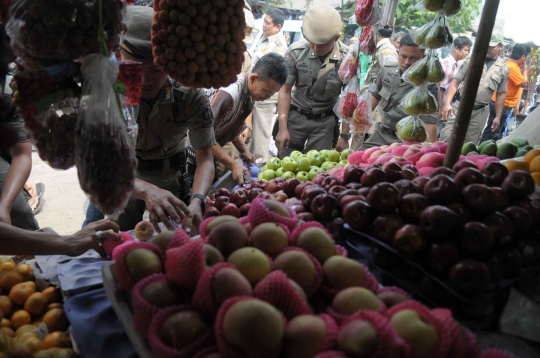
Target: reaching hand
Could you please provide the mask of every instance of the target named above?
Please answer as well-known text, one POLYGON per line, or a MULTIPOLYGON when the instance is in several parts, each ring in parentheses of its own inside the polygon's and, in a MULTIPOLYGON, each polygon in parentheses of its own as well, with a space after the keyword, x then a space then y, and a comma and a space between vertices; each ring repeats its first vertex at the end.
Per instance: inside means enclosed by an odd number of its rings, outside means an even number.
POLYGON ((495 117, 493 120, 492 124, 491 129, 492 132, 496 131, 499 128, 500 124, 500 117, 495 117))
POLYGON ((252 136, 252 130, 248 128, 246 128, 242 133, 241 135, 243 139, 245 144, 247 145, 250 141, 252 136))
POLYGON ((335 150, 341 153, 344 150, 348 148, 349 148, 349 142, 345 139, 341 137, 340 137, 337 142, 335 150))
POLYGON ((175 230, 175 227, 170 223, 169 218, 179 225, 184 218, 192 215, 185 204, 168 190, 164 190, 152 185, 144 194, 144 199, 146 206, 150 213, 150 221, 154 226, 157 232, 161 232, 157 222, 161 221, 166 226, 168 230, 175 230))
POLYGON ((192 215, 190 217, 186 217, 183 222, 182 226, 185 231, 191 236, 197 235, 199 227, 202 222, 203 212, 202 214, 201 206, 199 200, 193 200, 193 202, 189 205, 188 209, 192 215))
POLYGON ((117 224, 107 219, 91 223, 73 235, 66 237, 64 242, 66 245, 66 255, 71 256, 77 256, 81 255, 92 248, 99 253, 102 257, 107 257, 101 245, 108 240, 120 241, 121 239, 119 233, 120 228, 117 224), (96 236, 97 231, 103 232, 100 237, 96 236))
POLYGON ((249 177, 249 173, 248 169, 241 164, 237 163, 236 163, 232 166, 231 170, 232 176, 235 181, 240 185, 244 184, 244 174, 247 174, 249 177))
POLYGON ((289 147, 290 135, 287 129, 280 129, 276 137, 275 142, 276 146, 278 150, 278 155, 281 155, 283 149, 289 147))
POLYGON ((446 121, 450 115, 454 116, 453 108, 452 108, 451 104, 447 104, 445 103, 442 109, 442 115, 441 119, 444 121, 446 121))
POLYGON ((254 155, 251 152, 247 151, 243 153, 240 153, 240 157, 247 162, 249 168, 253 163, 254 163, 255 159, 254 155))

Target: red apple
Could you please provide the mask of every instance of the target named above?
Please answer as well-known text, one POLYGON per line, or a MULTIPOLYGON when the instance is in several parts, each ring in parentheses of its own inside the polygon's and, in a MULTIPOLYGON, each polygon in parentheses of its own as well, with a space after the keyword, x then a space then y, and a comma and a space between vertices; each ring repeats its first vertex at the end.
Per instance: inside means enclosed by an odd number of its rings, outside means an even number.
POLYGON ((246 203, 240 207, 240 217, 243 217, 248 215, 250 208, 251 204, 250 203, 246 203))
MULTIPOLYGON (((523 199, 517 203, 518 205, 519 206, 527 210, 533 219, 534 218, 540 218, 540 199, 536 198, 526 197, 528 198, 523 199)), ((540 226, 540 220, 533 220, 533 227, 535 227, 540 226)))
POLYGON ((484 175, 478 169, 470 168, 464 168, 458 172, 455 176, 454 181, 461 189, 471 184, 485 184, 486 180, 484 175))
POLYGON ((471 168, 478 169, 478 167, 474 163, 470 161, 464 160, 465 161, 460 161, 454 164, 454 165, 452 168, 453 171, 457 173, 463 169, 466 168, 471 168))
MULTIPOLYGON (((532 217, 527 210, 521 207, 517 206, 511 206, 503 211, 504 216, 505 215, 512 221, 516 235, 516 237, 522 237, 530 231, 532 227, 533 221, 532 217)), ((540 218, 536 218, 537 221, 540 218)))
POLYGON ((471 259, 468 259, 458 262, 451 268, 449 278, 451 284, 454 289, 460 293, 469 296, 483 292, 487 289, 490 282, 490 274, 487 267, 482 262, 471 259))
POLYGON ((459 189, 458 187, 449 176, 440 174, 430 179, 425 185, 424 188, 424 194, 431 202, 435 204, 439 204, 443 205, 448 204, 455 202, 459 200, 459 189))
POLYGON ((344 196, 349 195, 359 195, 359 194, 358 190, 354 189, 348 189, 341 191, 337 197, 339 203, 344 196))
MULTIPOLYGON (((412 164, 406 164, 402 166, 402 170, 409 170, 416 174, 417 175, 419 174, 417 168, 412 164)), ((404 179, 406 179, 405 177, 404 179)))
POLYGON ((302 202, 299 202, 299 203, 292 205, 288 205, 291 209, 292 210, 296 212, 297 214, 305 212, 306 210, 302 202))
POLYGON ((489 228, 482 223, 473 221, 465 224, 459 240, 459 247, 466 256, 482 260, 487 258, 491 252, 494 242, 493 235, 489 228))
POLYGON ((421 193, 423 193, 425 184, 430 180, 430 177, 426 176, 419 176, 412 179, 412 183, 418 185, 421 190, 420 194, 421 193))
POLYGON ((274 201, 275 200, 284 203, 288 198, 287 193, 286 195, 283 191, 279 191, 273 194, 274 201))
POLYGON ((462 203, 470 209, 473 215, 476 215, 482 217, 490 213, 495 211, 496 197, 492 190, 486 185, 480 184, 472 184, 467 186, 462 190, 461 195, 461 199, 462 203))
POLYGON ((295 196, 295 189, 301 182, 296 178, 291 178, 284 182, 282 186, 283 187, 283 191, 286 193, 289 198, 291 198, 295 196))
POLYGON ((491 187, 491 191, 495 194, 495 205, 494 209, 497 211, 502 211, 506 209, 507 207, 511 206, 511 202, 510 198, 507 193, 502 190, 501 188, 497 187, 491 187))
POLYGON ((214 206, 215 203, 214 200, 213 200, 208 197, 207 196, 207 200, 205 206, 205 210, 209 209, 209 208, 214 206))
POLYGON ((510 173, 508 175, 504 180, 501 186, 502 190, 508 194, 512 200, 520 200, 525 198, 531 194, 535 191, 535 185, 534 181, 532 177, 528 172, 518 170, 510 173))
POLYGON ((499 212, 495 212, 488 215, 482 222, 490 229, 494 239, 494 244, 496 247, 500 247, 508 245, 511 241, 514 233, 514 226, 512 221, 505 215, 499 212))
POLYGON ((287 199, 284 204, 290 207, 290 206, 302 204, 301 200, 293 196, 293 197, 287 199))
POLYGON ((438 167, 428 176, 433 177, 437 175, 442 174, 443 174, 453 178, 455 177, 456 173, 454 170, 444 167, 438 167))
POLYGON ((295 194, 296 198, 300 199, 305 188, 306 188, 315 184, 314 183, 309 181, 305 181, 307 182, 302 182, 298 185, 295 188, 295 194))
POLYGON ((373 211, 377 214, 381 214, 395 212, 397 206, 399 201, 399 193, 395 186, 386 182, 376 184, 372 187, 367 197, 367 201, 371 207, 373 211))
POLYGON ((324 178, 321 185, 322 185, 324 189, 328 190, 333 187, 336 186, 343 186, 344 184, 341 180, 335 177, 331 176, 324 178))
POLYGON ((329 220, 337 215, 338 204, 336 198, 332 196, 325 194, 321 194, 314 197, 311 203, 311 211, 316 219, 329 220))
POLYGON ((282 190, 282 184, 281 182, 276 180, 277 179, 271 179, 266 185, 264 189, 264 190, 269 192, 271 193, 275 193, 281 190, 282 190))
POLYGON ((415 193, 405 195, 401 199, 398 208, 399 213, 406 221, 417 224, 423 211, 430 206, 429 200, 423 195, 415 193))
POLYGON ((402 168, 402 178, 404 179, 411 180, 411 181, 417 177, 418 177, 419 174, 416 172, 412 170, 404 168, 402 168))
POLYGON ((229 203, 222 208, 221 213, 223 215, 229 215, 238 218, 242 215, 241 214, 240 210, 235 204, 229 203))
POLYGON ((363 187, 371 187, 380 182, 382 182, 386 181, 386 176, 383 170, 379 168, 373 167, 372 167, 365 172, 361 179, 361 183, 363 187))
POLYGON ((418 256, 423 250, 425 246, 425 241, 423 236, 422 231, 419 226, 407 224, 402 227, 396 231, 394 235, 393 242, 393 246, 397 252, 404 256, 408 258, 414 258, 418 256))
POLYGON ((362 187, 358 189, 358 194, 362 196, 367 197, 370 191, 371 187, 367 186, 366 187, 362 187))
POLYGON ((356 200, 348 203, 343 207, 343 217, 345 221, 352 229, 357 230, 362 230, 366 228, 371 224, 372 220, 372 216, 371 209, 368 203, 364 201, 360 200, 356 200))
POLYGON ((303 204, 305 208, 309 208, 311 207, 311 203, 312 201, 317 195, 326 194, 325 190, 319 186, 312 186, 308 187, 303 191, 301 199, 303 204))
POLYGON ((219 210, 221 211, 226 205, 230 204, 230 200, 229 196, 220 196, 216 198, 214 206, 219 210))
POLYGON ((340 207, 343 208, 351 201, 360 200, 366 201, 366 199, 364 196, 358 195, 344 195, 338 202, 340 207))
POLYGON ((259 179, 261 180, 257 180, 253 182, 254 186, 256 187, 264 190, 265 187, 267 183, 265 180, 259 179))
POLYGON ((216 198, 222 196, 229 197, 230 195, 230 193, 228 189, 224 188, 220 188, 216 190, 215 193, 216 198))
POLYGON ((399 192, 399 198, 401 198, 404 196, 408 194, 416 193, 421 194, 423 193, 422 189, 418 185, 411 181, 409 180, 403 179, 395 182, 394 185, 398 190, 399 192))
POLYGON ((306 212, 301 213, 297 214, 299 221, 307 222, 314 221, 315 221, 315 219, 312 213, 306 212))
POLYGON ((376 238, 390 245, 392 245, 394 235, 398 229, 405 225, 404 220, 398 215, 394 213, 390 214, 385 214, 377 216, 373 223, 374 229, 374 233, 376 238))
POLYGON ((429 270, 439 277, 446 279, 451 268, 459 259, 458 249, 455 243, 451 242, 442 242, 438 243, 433 243, 429 245, 426 254, 427 262, 427 266, 429 270))
POLYGON ((344 169, 343 176, 343 180, 345 184, 354 183, 360 183, 362 177, 364 173, 363 169, 356 165, 349 165, 344 169))
POLYGON ((460 227, 460 218, 454 211, 444 206, 438 205, 434 205, 426 208, 420 216, 420 226, 424 234, 430 239, 434 241, 440 241, 449 240, 459 233, 460 227))
POLYGON ((505 178, 508 176, 509 172, 507 168, 502 164, 498 162, 490 162, 482 169, 482 173, 486 176, 486 181, 489 186, 501 186, 505 178))
POLYGON ((251 202, 257 198, 263 191, 263 189, 257 187, 252 189, 248 192, 248 198, 249 202, 251 202))
POLYGON ((335 241, 344 240, 347 234, 344 226, 345 222, 342 217, 336 217, 329 221, 325 226, 328 231, 329 231, 332 237, 335 241))
POLYGON ((336 199, 338 198, 340 193, 347 190, 346 186, 336 185, 334 186, 333 186, 328 190, 328 194, 336 198, 336 199))
POLYGON ((210 217, 216 216, 220 216, 221 214, 221 213, 216 207, 212 207, 205 210, 204 217, 204 219, 206 219, 210 217))
POLYGON ((248 198, 245 190, 240 189, 231 193, 229 197, 230 197, 230 202, 240 207, 248 202, 248 198))
POLYGON ((386 163, 382 166, 382 170, 385 172, 387 180, 391 183, 393 183, 397 181, 402 179, 402 169, 398 164, 394 163, 386 163))
POLYGON ((472 220, 472 215, 469 209, 462 204, 460 203, 453 203, 448 205, 448 208, 455 212, 458 215, 460 219, 460 226, 462 226, 466 223, 472 220))
POLYGON ((142 241, 146 241, 150 239, 154 234, 155 230, 153 224, 148 221, 140 221, 135 227, 135 235, 138 240, 142 241))
POLYGON ((355 189, 357 190, 361 188, 363 186, 359 183, 354 182, 346 184, 346 187, 349 189, 355 189))
POLYGON ((321 185, 323 180, 327 177, 331 176, 329 174, 325 172, 326 173, 320 173, 314 176, 314 178, 312 179, 312 183, 321 185))

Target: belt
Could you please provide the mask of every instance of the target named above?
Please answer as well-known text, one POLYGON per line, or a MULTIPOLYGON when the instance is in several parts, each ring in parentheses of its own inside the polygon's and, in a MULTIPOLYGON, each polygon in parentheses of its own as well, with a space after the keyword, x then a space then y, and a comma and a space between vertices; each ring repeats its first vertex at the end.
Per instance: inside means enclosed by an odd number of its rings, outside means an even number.
POLYGON ((328 117, 332 115, 335 116, 335 114, 333 110, 327 110, 323 112, 318 114, 314 114, 312 111, 308 111, 291 105, 291 109, 296 111, 305 116, 308 120, 312 120, 324 118, 328 117))
POLYGON ((484 104, 475 104, 473 108, 473 110, 477 110, 485 108, 488 105, 484 104))
POLYGON ((186 164, 186 151, 184 150, 180 152, 171 156, 171 157, 167 158, 152 160, 145 160, 137 156, 138 164, 138 171, 155 171, 162 170, 164 161, 168 160, 171 168, 175 167, 178 168, 185 168, 186 164))

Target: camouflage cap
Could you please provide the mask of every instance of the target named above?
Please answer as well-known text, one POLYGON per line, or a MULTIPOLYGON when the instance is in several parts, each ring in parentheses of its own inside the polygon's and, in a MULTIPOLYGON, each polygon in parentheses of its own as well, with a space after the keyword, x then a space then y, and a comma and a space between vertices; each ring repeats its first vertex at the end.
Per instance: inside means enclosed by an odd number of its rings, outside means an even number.
POLYGON ((490 40, 489 45, 490 47, 494 47, 500 44, 503 44, 504 37, 502 33, 498 32, 493 32, 490 40))
POLYGON ((320 5, 310 8, 305 14, 302 25, 302 32, 305 38, 310 42, 314 44, 321 45, 328 43, 336 38, 341 31, 342 25, 341 17, 337 10, 327 5, 320 5))
POLYGON ((128 30, 123 37, 122 49, 131 55, 143 59, 153 60, 151 41, 151 30, 153 11, 152 7, 138 6, 129 6, 127 16, 131 16, 128 26, 128 30))

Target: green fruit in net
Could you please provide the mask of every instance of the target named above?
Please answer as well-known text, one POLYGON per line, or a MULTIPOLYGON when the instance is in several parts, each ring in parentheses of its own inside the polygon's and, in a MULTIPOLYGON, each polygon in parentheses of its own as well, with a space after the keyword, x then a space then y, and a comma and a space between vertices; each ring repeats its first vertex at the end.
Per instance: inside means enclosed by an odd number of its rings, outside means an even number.
POLYGON ((428 82, 437 83, 443 81, 445 77, 445 73, 442 65, 438 57, 433 57, 429 62, 429 64, 427 74, 427 78, 428 82))
POLYGON ((427 35, 433 24, 434 23, 430 22, 422 26, 414 31, 414 42, 420 46, 426 45, 425 44, 425 40, 427 35))
POLYGON ((442 9, 444 5, 445 1, 446 0, 423 0, 423 4, 426 9, 433 12, 436 12, 442 9))
POLYGON ((461 0, 446 0, 445 5, 444 3, 443 11, 445 16, 453 16, 455 15, 461 10, 462 4, 461 0))
POLYGON ((444 25, 437 23, 431 27, 428 33, 425 38, 425 46, 431 49, 436 49, 445 46, 447 42, 447 35, 446 30, 444 25))
POLYGON ((428 65, 426 61, 425 60, 421 60, 416 63, 408 70, 407 75, 407 79, 412 83, 418 86, 425 82, 428 74, 428 65))

